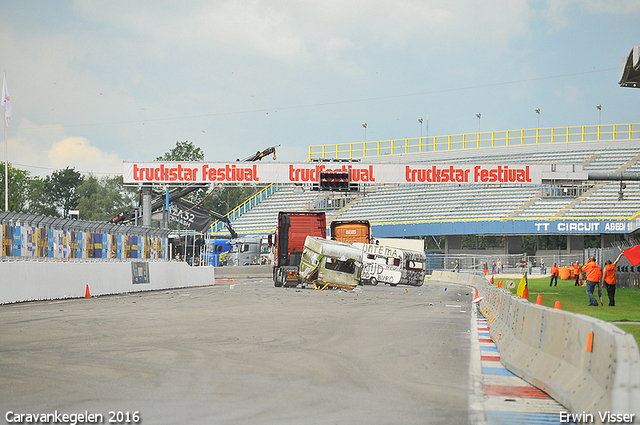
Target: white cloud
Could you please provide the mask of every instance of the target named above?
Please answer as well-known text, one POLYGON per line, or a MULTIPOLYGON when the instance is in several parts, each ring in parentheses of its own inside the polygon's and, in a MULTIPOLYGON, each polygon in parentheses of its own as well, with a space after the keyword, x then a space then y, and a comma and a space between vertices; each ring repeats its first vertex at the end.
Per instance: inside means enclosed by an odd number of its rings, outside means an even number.
POLYGON ((117 174, 122 173, 122 161, 117 154, 107 153, 92 145, 89 141, 82 137, 66 138, 54 144, 47 154, 49 162, 53 168, 60 169, 69 166, 74 167, 78 170, 83 172, 104 173, 110 173, 117 174))
POLYGON ((55 170, 71 167, 85 174, 90 172, 98 174, 122 174, 122 161, 118 154, 106 152, 92 145, 90 141, 82 137, 68 137, 61 126, 50 126, 38 127, 24 119, 17 128, 15 137, 8 137, 8 154, 9 162, 18 168, 28 170, 34 175, 44 176, 55 170))
POLYGON ((281 61, 305 63, 319 59, 330 62, 341 56, 344 61, 349 54, 358 54, 362 49, 417 48, 426 50, 458 48, 463 51, 471 46, 484 43, 504 44, 526 32, 531 14, 526 0, 489 0, 478 2, 463 0, 444 0, 428 2, 405 0, 390 2, 383 0, 369 0, 281 1, 233 0, 231 1, 175 3, 105 2, 77 2, 76 7, 80 13, 99 24, 117 28, 120 34, 137 34, 150 49, 170 55, 175 51, 167 46, 200 50, 207 56, 218 50, 230 52, 240 56, 256 54, 281 61))
POLYGON ((546 8, 544 15, 548 21, 555 23, 559 27, 564 27, 576 16, 580 16, 571 8, 583 9, 592 14, 596 15, 601 14, 624 15, 628 16, 632 14, 640 12, 640 3, 636 0, 546 0, 546 8))

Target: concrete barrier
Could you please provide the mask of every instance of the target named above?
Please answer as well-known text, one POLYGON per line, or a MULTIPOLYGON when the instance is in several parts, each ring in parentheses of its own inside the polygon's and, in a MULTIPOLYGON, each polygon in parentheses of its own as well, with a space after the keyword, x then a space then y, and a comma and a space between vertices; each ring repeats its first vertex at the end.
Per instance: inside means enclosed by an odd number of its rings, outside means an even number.
POLYGON ((252 265, 248 266, 232 266, 216 267, 216 278, 254 278, 258 277, 263 278, 272 278, 272 271, 273 269, 271 265, 252 265))
POLYGON ((43 261, 0 261, 0 304, 28 301, 84 297, 88 285, 91 296, 197 286, 215 285, 214 267, 191 267, 183 262, 167 262, 163 261, 153 262, 65 262, 43 261))
MULTIPOLYGON (((624 332, 612 324, 588 316, 576 314, 537 305, 512 295, 509 291, 495 287, 482 277, 466 274, 446 272, 434 272, 431 280, 465 284, 475 287, 482 298, 478 306, 489 324, 490 334, 499 349, 501 361, 509 370, 550 395, 574 414, 586 413, 593 415, 593 423, 607 423, 606 413, 634 415, 635 422, 640 422, 640 352, 633 336, 624 332)), ((614 422, 623 422, 624 417, 616 417, 614 422)))

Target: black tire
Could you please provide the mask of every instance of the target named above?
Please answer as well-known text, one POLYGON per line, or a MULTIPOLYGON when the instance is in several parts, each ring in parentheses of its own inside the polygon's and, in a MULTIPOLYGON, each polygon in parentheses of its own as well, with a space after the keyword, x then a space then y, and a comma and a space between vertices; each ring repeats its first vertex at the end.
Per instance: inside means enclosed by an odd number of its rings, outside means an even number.
POLYGON ((375 278, 371 277, 373 278, 370 278, 369 283, 370 285, 375 286, 379 283, 378 282, 375 278))
POLYGON ((274 272, 273 278, 275 287, 282 287, 282 281, 280 278, 281 274, 279 269, 275 269, 274 272))

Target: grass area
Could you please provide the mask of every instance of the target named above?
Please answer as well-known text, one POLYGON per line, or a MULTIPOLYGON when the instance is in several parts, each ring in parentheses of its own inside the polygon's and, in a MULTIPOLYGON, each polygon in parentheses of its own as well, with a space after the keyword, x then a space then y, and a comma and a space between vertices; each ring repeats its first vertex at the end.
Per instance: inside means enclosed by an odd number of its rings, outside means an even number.
MULTIPOLYGON (((592 307, 588 306, 589 301, 585 286, 576 287, 573 280, 558 280, 558 286, 550 287, 548 278, 528 278, 529 296, 528 300, 535 304, 539 293, 543 305, 553 308, 556 301, 560 301, 561 309, 567 311, 586 315, 610 322, 640 322, 640 290, 629 288, 617 288, 615 298, 616 305, 612 307, 607 306, 609 301, 605 289, 602 295, 604 306, 592 307)), ((617 324, 621 329, 634 335, 640 347, 640 324, 617 324)), ((516 284, 516 288, 512 288, 511 292, 515 294, 519 280, 513 279, 516 284)), ((598 298, 596 289, 593 294, 598 298)))
POLYGON ((622 330, 631 334, 635 337, 636 341, 640 347, 640 325, 624 324, 619 324, 618 327, 622 329, 622 330))

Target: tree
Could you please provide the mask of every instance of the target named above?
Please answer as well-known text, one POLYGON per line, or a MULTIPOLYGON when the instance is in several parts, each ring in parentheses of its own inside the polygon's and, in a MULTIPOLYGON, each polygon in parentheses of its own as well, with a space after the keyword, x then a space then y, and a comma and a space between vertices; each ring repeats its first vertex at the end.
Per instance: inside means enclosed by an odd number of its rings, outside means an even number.
POLYGON ((69 210, 77 207, 80 199, 80 195, 77 188, 83 183, 84 177, 80 173, 73 168, 68 167, 63 170, 55 171, 49 176, 45 177, 44 184, 45 188, 48 192, 51 203, 65 218, 68 214, 69 210))
POLYGON ((48 187, 43 179, 36 177, 30 180, 29 188, 26 196, 28 200, 28 212, 34 214, 55 217, 60 217, 60 214, 57 209, 53 204, 50 196, 48 187))
POLYGON ((122 176, 97 178, 92 175, 88 175, 77 189, 80 196, 78 207, 80 211, 80 218, 84 220, 97 221, 107 221, 122 211, 135 208, 137 201, 137 189, 124 186, 123 180, 122 176))
MULTIPOLYGON (((221 214, 225 214, 235 208, 264 187, 264 186, 249 185, 231 186, 222 184, 218 185, 213 184, 206 188, 200 189, 186 196, 186 199, 194 203, 198 203, 202 201, 201 207, 221 214)), ((161 156, 156 158, 157 161, 204 161, 205 157, 203 150, 192 143, 188 141, 181 142, 177 141, 175 147, 161 156)))
POLYGON ((176 146, 162 156, 156 158, 156 161, 203 161, 205 157, 204 153, 200 147, 196 147, 192 142, 186 141, 183 142, 177 141, 176 146))
POLYGON ((213 193, 204 200, 202 204, 203 208, 211 210, 223 215, 229 212, 244 202, 249 198, 264 188, 264 185, 246 185, 238 186, 218 185, 213 191, 213 193))
MULTIPOLYGON (((186 141, 183 142, 177 141, 176 146, 161 156, 156 158, 156 161, 204 161, 204 153, 200 147, 196 147, 192 142, 186 141)), ((191 193, 184 198, 189 201, 196 203, 200 202, 206 195, 213 186, 210 189, 204 188, 191 193)), ((164 188, 156 186, 155 190, 164 191, 164 188)))
MULTIPOLYGON (((28 204, 26 194, 28 194, 30 182, 30 172, 15 168, 10 165, 8 167, 8 205, 9 211, 18 212, 25 212, 28 204)), ((0 165, 0 202, 1 206, 0 210, 5 210, 5 163, 0 164, 0 165)))

